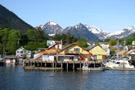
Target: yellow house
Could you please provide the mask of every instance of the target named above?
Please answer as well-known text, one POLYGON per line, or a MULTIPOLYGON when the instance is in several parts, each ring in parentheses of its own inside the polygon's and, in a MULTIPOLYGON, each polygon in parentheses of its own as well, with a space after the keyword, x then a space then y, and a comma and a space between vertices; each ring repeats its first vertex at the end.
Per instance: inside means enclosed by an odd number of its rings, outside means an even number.
POLYGON ((106 50, 105 50, 99 45, 97 45, 93 47, 88 51, 93 54, 97 60, 104 60, 107 54, 106 50))
POLYGON ((90 60, 92 54, 80 46, 75 43, 71 44, 65 47, 61 50, 58 52, 58 57, 59 55, 58 60, 60 61, 64 61, 62 60, 67 61, 71 61, 69 60, 74 61, 85 60, 87 60, 85 59, 90 60))

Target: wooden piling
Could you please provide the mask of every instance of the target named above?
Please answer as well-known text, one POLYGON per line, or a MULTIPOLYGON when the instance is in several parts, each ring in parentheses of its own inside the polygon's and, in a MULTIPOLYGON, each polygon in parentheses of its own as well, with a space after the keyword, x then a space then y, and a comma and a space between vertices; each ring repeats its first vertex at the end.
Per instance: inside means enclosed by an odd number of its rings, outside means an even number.
POLYGON ((46 65, 46 60, 45 63, 45 68, 47 64, 46 65))
POLYGON ((81 60, 80 62, 80 69, 81 67, 81 60))
POLYGON ((68 69, 68 61, 67 63, 67 71, 68 69))
POLYGON ((63 62, 61 62, 61 68, 63 68, 63 62))
POLYGON ((75 68, 75 64, 73 60, 73 71, 75 68))
MULTIPOLYGON (((32 65, 33 69, 36 68, 40 68, 38 69, 43 68, 49 68, 53 69, 51 68, 56 69, 54 68, 58 69, 56 68, 63 69, 63 67, 67 70, 71 69, 74 70, 77 68, 77 69, 81 69, 82 67, 83 61, 68 61, 70 62, 66 61, 57 61, 59 62, 52 61, 54 62, 49 61, 35 60, 24 60, 23 63, 23 67, 31 67, 32 65), (69 67, 71 64, 71 68, 69 67), (51 63, 51 67, 50 65, 51 63)), ((102 67, 102 62, 96 61, 88 61, 87 63, 90 67, 92 64, 93 68, 97 68, 96 67, 97 64, 101 66, 99 67, 102 67)))
POLYGON ((54 69, 55 64, 56 63, 52 62, 53 66, 54 69))

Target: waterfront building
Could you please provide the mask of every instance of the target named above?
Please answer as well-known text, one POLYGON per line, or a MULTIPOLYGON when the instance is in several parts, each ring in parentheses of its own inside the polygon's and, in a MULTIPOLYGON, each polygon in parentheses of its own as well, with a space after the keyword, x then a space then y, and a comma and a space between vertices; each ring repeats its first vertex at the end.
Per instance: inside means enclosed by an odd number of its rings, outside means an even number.
POLYGON ((64 47, 63 46, 61 43, 57 43, 53 45, 45 50, 38 53, 34 55, 34 59, 36 60, 51 61, 56 61, 54 60, 59 61, 75 61, 84 60, 88 60, 90 61, 92 54, 80 46, 75 43, 73 43, 64 47))
POLYGON ((69 45, 60 50, 59 49, 58 56, 58 60, 61 61, 75 61, 84 60, 82 61, 86 60, 90 61, 91 59, 92 54, 80 46, 75 43, 73 43, 69 45))
POLYGON ((11 64, 16 65, 14 64, 18 61, 17 60, 16 56, 4 56, 4 63, 7 64, 11 64))
POLYGON ((61 49, 62 49, 63 45, 62 46, 61 42, 56 42, 56 43, 52 45, 48 48, 38 52, 39 53, 34 54, 34 60, 38 60, 49 61, 54 61, 55 56, 57 51, 61 49))
POLYGON ((107 51, 104 49, 99 45, 94 45, 96 46, 91 47, 89 51, 91 53, 95 56, 96 60, 105 60, 105 59, 107 55, 107 51))

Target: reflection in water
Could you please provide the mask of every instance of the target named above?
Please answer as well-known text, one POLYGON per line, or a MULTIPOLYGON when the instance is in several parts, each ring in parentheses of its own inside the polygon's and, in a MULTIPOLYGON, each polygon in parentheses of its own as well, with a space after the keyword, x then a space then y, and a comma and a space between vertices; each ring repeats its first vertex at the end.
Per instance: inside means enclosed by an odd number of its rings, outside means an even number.
POLYGON ((0 67, 0 90, 134 90, 135 80, 135 72, 133 71, 111 71, 24 71, 22 67, 23 66, 16 66, 14 67, 0 67))

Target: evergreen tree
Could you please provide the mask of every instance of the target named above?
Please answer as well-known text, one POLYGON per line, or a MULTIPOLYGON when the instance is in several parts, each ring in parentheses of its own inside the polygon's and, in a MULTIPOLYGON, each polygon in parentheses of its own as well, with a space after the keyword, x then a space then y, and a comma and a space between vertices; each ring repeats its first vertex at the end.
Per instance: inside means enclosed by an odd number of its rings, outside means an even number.
POLYGON ((88 45, 85 39, 83 38, 79 38, 79 40, 77 42, 78 45, 85 48, 89 46, 88 45))
POLYGON ((110 47, 116 45, 117 44, 117 40, 111 40, 110 39, 109 44, 110 47))
POLYGON ((6 45, 6 50, 7 54, 15 54, 15 52, 19 45, 18 44, 18 38, 20 38, 20 31, 16 30, 11 30, 10 32, 9 30, 8 41, 6 45))
POLYGON ((132 37, 131 37, 127 39, 126 40, 126 45, 132 45, 132 41, 135 41, 135 34, 133 34, 132 37))

